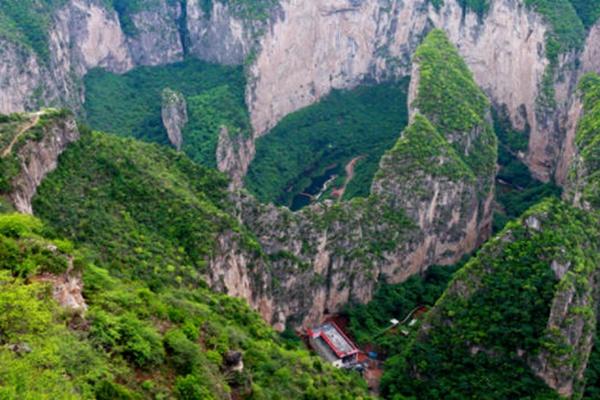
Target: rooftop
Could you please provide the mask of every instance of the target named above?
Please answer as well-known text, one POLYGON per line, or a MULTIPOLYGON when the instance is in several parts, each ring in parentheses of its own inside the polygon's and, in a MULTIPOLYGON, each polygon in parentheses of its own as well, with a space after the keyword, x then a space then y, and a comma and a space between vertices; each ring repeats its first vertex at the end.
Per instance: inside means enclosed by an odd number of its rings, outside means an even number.
POLYGON ((335 323, 331 321, 324 324, 316 328, 310 329, 308 331, 309 336, 313 339, 321 338, 339 358, 344 358, 359 352, 358 348, 354 344, 342 331, 335 323))

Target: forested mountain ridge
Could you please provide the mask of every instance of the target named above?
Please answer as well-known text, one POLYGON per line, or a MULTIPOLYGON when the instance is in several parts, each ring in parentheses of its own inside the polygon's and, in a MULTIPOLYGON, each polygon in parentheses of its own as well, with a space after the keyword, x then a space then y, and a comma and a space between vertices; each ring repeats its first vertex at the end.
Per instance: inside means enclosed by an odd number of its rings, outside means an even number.
POLYGON ((6 289, 0 297, 0 398, 345 399, 368 398, 365 382, 352 372, 337 371, 306 352, 294 335, 334 314, 348 313, 353 337, 388 358, 378 394, 385 398, 593 398, 600 390, 596 327, 600 297, 597 282, 600 263, 599 164, 600 45, 600 3, 571 0, 392 0, 262 1, 230 0, 27 0, 0 4, 0 111, 29 111, 0 116, 0 286, 6 289), (307 194, 308 204, 297 211, 256 200, 263 199, 307 194), (393 330, 388 324, 415 308, 426 313, 393 330))

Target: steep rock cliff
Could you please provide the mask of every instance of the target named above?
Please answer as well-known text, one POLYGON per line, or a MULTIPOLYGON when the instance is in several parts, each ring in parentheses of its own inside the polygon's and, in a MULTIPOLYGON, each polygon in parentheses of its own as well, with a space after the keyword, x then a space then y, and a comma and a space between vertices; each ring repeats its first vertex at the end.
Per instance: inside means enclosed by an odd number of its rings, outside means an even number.
MULTIPOLYGON (((462 60, 440 30, 430 34, 420 48, 415 69, 421 75, 411 100, 427 117, 415 114, 413 122, 403 133, 396 145, 383 157, 369 197, 348 202, 318 204, 296 213, 270 205, 261 205, 251 197, 241 194, 234 198, 239 218, 256 236, 270 267, 266 269, 256 268, 248 259, 245 274, 228 272, 229 265, 219 262, 212 262, 207 275, 209 282, 232 294, 246 285, 250 271, 258 275, 249 280, 251 288, 260 282, 265 299, 260 308, 265 318, 282 330, 286 321, 295 324, 317 323, 325 314, 338 311, 342 305, 352 300, 364 302, 371 297, 377 282, 384 277, 391 282, 400 282, 432 265, 453 263, 472 250, 489 235, 490 203, 493 193, 492 184, 495 172, 496 142, 488 120, 489 104, 462 60), (431 74, 445 77, 449 85, 436 85, 434 80, 425 78, 431 74), (455 120, 457 110, 466 111, 470 119, 455 120)), ((246 297, 251 302, 256 303, 256 299, 246 297)))
POLYGON ((600 210, 600 87, 600 76, 591 72, 582 78, 580 85, 580 91, 582 107, 581 118, 578 122, 577 133, 573 140, 574 152, 573 162, 568 177, 567 190, 565 194, 565 198, 587 211, 600 210))
POLYGON ((520 397, 525 393, 543 397, 550 387, 559 396, 579 398, 584 390, 584 374, 593 345, 600 301, 599 271, 600 263, 600 186, 598 157, 600 153, 600 77, 589 73, 580 82, 580 96, 574 102, 573 119, 577 121, 570 129, 573 158, 567 180, 564 201, 548 200, 534 207, 490 241, 459 274, 427 318, 419 333, 416 343, 402 360, 407 364, 391 372, 386 379, 388 392, 425 396, 432 391, 438 395, 460 392, 466 397, 485 389, 496 394, 499 398, 520 397), (467 378, 471 383, 473 375, 485 374, 492 384, 460 386, 467 378), (522 365, 522 372, 513 376, 505 367, 522 365), (441 376, 452 377, 442 383, 436 380, 441 376), (428 377, 422 382, 416 382, 413 377, 428 377), (543 384, 532 379, 527 375, 536 376, 543 384), (405 381, 393 382, 401 375, 405 381))
POLYGON ((167 88, 165 88, 162 93, 162 109, 161 113, 163 124, 167 132, 169 140, 174 147, 179 151, 183 143, 182 131, 188 121, 187 104, 184 96, 180 93, 167 88))
POLYGON ((38 60, 29 50, 16 43, 0 38, 0 113, 7 113, 37 108, 38 104, 38 100, 42 103, 44 99, 36 99, 34 94, 44 87, 45 78, 38 60))
MULTIPOLYGON (((0 112, 19 111, 57 102, 77 107, 84 99, 79 80, 90 68, 101 67, 120 73, 138 65, 153 65, 179 61, 187 54, 209 61, 228 64, 248 63, 247 100, 256 137, 264 134, 287 114, 315 102, 335 88, 350 88, 366 81, 382 81, 410 74, 412 55, 424 35, 434 27, 442 28, 457 47, 474 74, 476 80, 496 106, 505 106, 511 121, 518 130, 530 130, 530 145, 525 160, 537 177, 547 181, 559 169, 559 181, 565 172, 558 162, 569 122, 570 99, 580 72, 600 69, 597 54, 598 25, 592 28, 585 48, 563 53, 550 72, 546 43, 551 28, 548 21, 520 0, 493 0, 484 14, 479 15, 454 0, 446 0, 437 7, 430 0, 388 1, 329 0, 324 2, 262 0, 251 6, 217 1, 208 2, 159 0, 132 7, 123 15, 96 0, 70 0, 53 14, 50 32, 50 62, 43 64, 33 51, 4 39, 1 48, 6 56, 0 62, 0 78, 9 90, 0 92, 0 112), (554 87, 555 105, 547 109, 538 107, 540 92, 549 85, 554 87)), ((242 162, 240 174, 247 170, 247 162, 242 162)))
POLYGON ((551 200, 536 206, 485 245, 478 255, 463 268, 423 323, 415 343, 406 354, 400 368, 391 370, 386 383, 388 392, 427 397, 434 393, 443 397, 449 394, 470 397, 487 390, 496 398, 518 398, 533 394, 541 398, 554 398, 552 391, 568 398, 582 392, 584 375, 593 340, 598 302, 599 229, 597 217, 557 200, 551 200))
POLYGON ((306 2, 282 2, 284 15, 261 40, 261 51, 251 69, 251 80, 248 101, 255 130, 258 135, 265 133, 282 117, 321 98, 333 88, 348 88, 369 80, 381 80, 410 74, 412 55, 424 35, 434 26, 445 30, 473 72, 476 80, 496 105, 506 105, 513 124, 520 129, 530 125, 532 131, 532 152, 545 152, 543 144, 535 144, 546 136, 536 129, 536 100, 539 86, 547 64, 544 53, 546 28, 542 18, 516 0, 494 0, 484 18, 466 11, 456 1, 448 1, 438 10, 428 1, 393 1, 385 6, 376 1, 356 2, 337 0, 326 4, 306 2))
POLYGON ((68 0, 61 7, 49 9, 49 31, 46 45, 49 55, 47 61, 33 49, 15 40, 4 38, 0 39, 0 50, 3 56, 0 60, 0 87, 8 89, 0 91, 0 113, 9 113, 35 109, 43 105, 62 104, 78 109, 85 98, 80 80, 90 69, 98 67, 117 73, 125 72, 138 65, 159 65, 181 61, 187 53, 208 61, 224 63, 241 64, 250 53, 256 38, 267 21, 254 22, 251 18, 244 20, 220 1, 211 2, 211 13, 205 13, 197 1, 184 2, 163 0, 153 1, 142 1, 124 10, 117 11, 100 0, 68 0))
POLYGON ((224 125, 220 130, 217 146, 216 155, 217 166, 218 170, 225 173, 231 178, 231 189, 240 189, 243 185, 243 179, 246 174, 249 165, 255 154, 254 142, 252 137, 241 134, 232 135, 224 125))
POLYGON ((47 110, 27 115, 23 123, 16 128, 13 139, 3 151, 1 156, 3 160, 3 167, 10 171, 7 180, 8 187, 4 190, 11 200, 16 210, 23 213, 32 214, 32 199, 35 195, 38 187, 46 176, 57 167, 58 158, 68 145, 79 138, 79 131, 72 115, 63 111, 47 110))

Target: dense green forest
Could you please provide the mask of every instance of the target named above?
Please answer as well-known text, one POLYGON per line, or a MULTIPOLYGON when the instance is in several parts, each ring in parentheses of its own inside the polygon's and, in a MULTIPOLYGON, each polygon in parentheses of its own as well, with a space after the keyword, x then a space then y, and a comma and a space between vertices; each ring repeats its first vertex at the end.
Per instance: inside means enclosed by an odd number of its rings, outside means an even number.
POLYGON ((183 150, 194 160, 207 166, 216 166, 215 156, 218 136, 221 126, 227 126, 232 134, 249 134, 249 121, 244 98, 245 80, 242 67, 221 66, 191 59, 180 63, 155 67, 140 67, 120 76, 100 69, 92 70, 85 76, 86 100, 84 105, 87 123, 94 129, 163 144, 168 144, 168 137, 161 118, 162 92, 166 87, 183 94, 187 101, 189 121, 183 132, 184 145, 183 150))
POLYGON ((515 130, 511 127, 510 120, 503 110, 493 111, 494 127, 499 143, 498 160, 499 168, 496 180, 496 201, 497 207, 495 208, 493 226, 495 233, 499 232, 508 222, 519 217, 529 208, 547 197, 560 197, 562 189, 553 182, 544 183, 533 178, 526 164, 519 158, 519 154, 526 154, 529 142, 529 130, 523 132, 515 130))
POLYGON ((43 62, 48 62, 50 57, 48 40, 52 14, 57 8, 65 4, 67 0, 3 0, 0 4, 0 35, 15 41, 35 51, 43 62))
POLYGON ((166 147, 82 129, 82 138, 63 154, 59 168, 44 181, 35 200, 35 211, 44 221, 18 214, 0 214, 0 345, 0 397, 8 399, 110 399, 175 398, 185 400, 216 400, 231 395, 235 398, 262 399, 304 398, 309 399, 366 399, 366 388, 358 376, 333 369, 295 343, 284 341, 254 312, 242 301, 213 293, 200 277, 213 248, 216 235, 224 229, 234 234, 231 238, 252 251, 260 251, 255 240, 228 212, 230 207, 225 197, 226 179, 215 171, 197 165, 184 155, 166 147), (81 275, 88 308, 83 319, 81 314, 58 307, 41 277, 44 273, 81 275), (229 371, 224 360, 232 352, 242 352, 244 368, 241 372, 229 371))
MULTIPOLYGON (((150 290, 144 277, 132 271, 127 278, 118 278, 102 265, 92 249, 80 250, 71 242, 58 238, 39 220, 24 215, 0 214, 0 378, 0 399, 41 400, 67 399, 130 400, 146 399, 217 400, 229 394, 249 399, 361 399, 366 394, 361 382, 352 375, 335 370, 301 348, 289 347, 243 302, 211 291, 201 286, 190 287, 166 286, 161 291, 150 290), (46 272, 64 273, 72 262, 71 274, 82 273, 88 310, 84 315, 58 307, 50 295, 49 284, 35 278, 46 272), (229 351, 243 352, 243 372, 228 371, 223 364, 229 351)), ((148 268, 163 268, 150 260, 148 268)))
MULTIPOLYGON (((550 306, 556 290, 565 290, 577 279, 576 285, 589 285, 589 275, 596 266, 598 230, 594 216, 556 201, 545 201, 527 212, 518 222, 510 223, 500 236, 490 241, 456 276, 453 283, 424 323, 428 326, 405 352, 389 360, 383 381, 384 393, 390 397, 400 394, 408 397, 457 399, 475 397, 483 392, 490 399, 525 398, 548 399, 559 397, 533 374, 521 354, 536 354, 544 348, 559 355, 565 350, 560 334, 556 337, 546 329, 550 306), (560 254, 575 266, 576 275, 567 274, 560 284, 546 260, 560 254), (544 216, 543 229, 537 231, 529 229, 525 221, 531 216, 544 216)), ((578 293, 585 293, 585 289, 578 287, 578 293)), ((574 352, 573 357, 582 357, 574 352)))
POLYGON ((381 283, 370 302, 366 304, 348 304, 342 314, 349 319, 348 329, 354 339, 361 345, 372 345, 376 351, 385 357, 390 357, 400 353, 407 347, 419 328, 418 324, 407 329, 411 335, 404 336, 399 329, 406 329, 410 319, 402 326, 396 329, 390 330, 391 320, 396 319, 401 322, 408 316, 410 312, 421 306, 431 308, 442 295, 455 272, 463 266, 465 262, 452 266, 432 266, 422 275, 417 275, 400 284, 381 283))
POLYGON ((237 231, 241 242, 251 248, 257 247, 256 243, 225 210, 226 178, 216 171, 198 166, 185 156, 165 147, 140 142, 133 139, 121 139, 107 134, 86 132, 80 141, 72 145, 62 157, 59 168, 42 183, 34 202, 35 212, 62 235, 78 242, 94 246, 112 270, 128 276, 132 273, 155 286, 171 283, 197 284, 206 259, 212 252, 216 235, 226 229, 237 231))
POLYGON ((311 182, 334 166, 339 177, 334 186, 341 186, 345 177, 344 168, 354 157, 359 157, 354 177, 346 189, 345 200, 357 196, 368 196, 372 179, 378 167, 379 161, 384 152, 393 146, 408 121, 406 101, 408 80, 401 82, 359 87, 348 91, 335 91, 319 102, 287 116, 267 135, 258 140, 255 158, 250 167, 246 180, 247 188, 261 200, 289 206, 296 195, 311 186, 311 182))

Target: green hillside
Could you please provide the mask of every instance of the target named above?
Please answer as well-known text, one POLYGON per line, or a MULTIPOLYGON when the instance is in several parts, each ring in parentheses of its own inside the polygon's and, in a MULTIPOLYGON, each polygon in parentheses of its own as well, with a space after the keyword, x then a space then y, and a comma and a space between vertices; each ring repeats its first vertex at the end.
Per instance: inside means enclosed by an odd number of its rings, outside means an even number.
POLYGON ((136 68, 126 74, 120 75, 97 69, 89 72, 84 79, 86 91, 85 113, 87 122, 93 129, 162 144, 168 144, 168 137, 161 118, 162 92, 166 87, 183 94, 187 101, 189 122, 183 132, 184 145, 182 150, 194 160, 208 166, 216 166, 215 156, 218 136, 221 126, 230 127, 230 133, 249 134, 250 130, 244 95, 245 79, 242 67, 221 66, 191 59, 183 62, 162 66, 136 68))
MULTIPOLYGON (((236 398, 269 399, 300 398, 355 399, 366 398, 364 387, 354 376, 335 371, 305 350, 286 346, 261 318, 242 301, 214 293, 203 287, 189 288, 165 287, 159 291, 151 290, 143 277, 133 274, 121 280, 99 264, 93 250, 80 250, 70 242, 58 238, 39 220, 24 215, 0 214, 0 371, 0 398, 28 400, 81 399, 115 400, 154 399, 217 400, 233 394, 236 398), (75 267, 69 274, 83 274, 84 293, 88 308, 84 319, 82 314, 61 308, 52 299, 48 284, 36 280, 43 273, 63 274, 71 261, 75 267), (243 353, 243 372, 232 372, 224 368, 224 358, 229 350, 243 353)), ((161 264, 149 259, 147 268, 160 268, 161 264)))
POLYGON ((368 197, 372 179, 378 167, 379 161, 384 152, 393 146, 408 120, 406 102, 408 80, 395 83, 390 83, 373 86, 363 86, 347 91, 335 91, 319 102, 287 116, 267 135, 258 140, 256 154, 246 178, 246 187, 262 201, 290 206, 294 197, 307 189, 329 170, 333 169, 338 177, 333 186, 342 186, 345 176, 344 168, 353 158, 358 158, 355 175, 346 189, 345 200, 357 196, 368 197))

